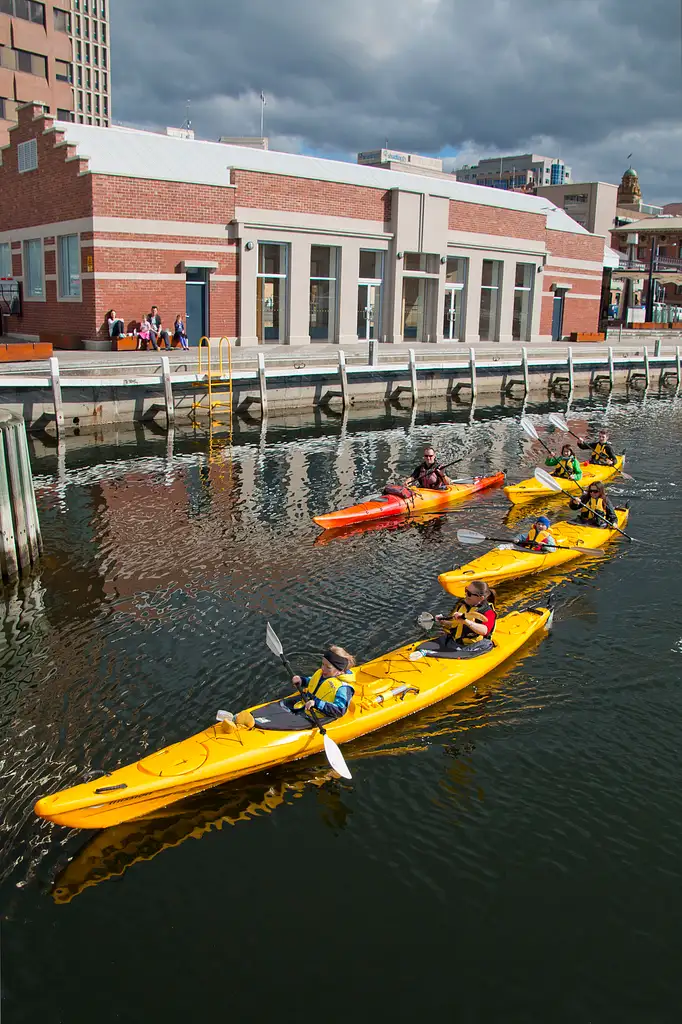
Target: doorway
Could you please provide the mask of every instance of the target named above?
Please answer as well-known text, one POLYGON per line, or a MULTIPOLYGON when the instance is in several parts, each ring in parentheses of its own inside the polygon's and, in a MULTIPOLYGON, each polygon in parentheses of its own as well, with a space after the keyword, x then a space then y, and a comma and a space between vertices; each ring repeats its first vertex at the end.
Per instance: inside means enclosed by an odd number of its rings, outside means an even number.
POLYGON ((445 341, 459 341, 461 336, 461 319, 462 289, 450 286, 446 286, 445 291, 445 299, 443 329, 443 336, 445 341))
POLYGON ((186 328, 188 340, 191 346, 197 346, 201 338, 208 334, 208 300, 207 271, 203 269, 186 270, 186 328))
POLYGON ((565 306, 565 290, 556 290, 553 299, 552 324, 552 341, 560 341, 563 336, 564 304, 565 306))
POLYGON ((359 284, 358 290, 357 335, 359 339, 367 340, 379 338, 380 334, 379 316, 380 312, 381 284, 359 284))

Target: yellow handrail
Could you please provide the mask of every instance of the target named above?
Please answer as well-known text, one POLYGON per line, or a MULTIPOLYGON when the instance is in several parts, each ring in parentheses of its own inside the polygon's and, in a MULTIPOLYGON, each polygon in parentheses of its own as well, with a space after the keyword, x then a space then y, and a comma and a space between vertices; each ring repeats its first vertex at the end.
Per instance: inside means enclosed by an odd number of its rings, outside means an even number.
POLYGON ((209 376, 211 371, 211 343, 209 337, 204 336, 199 339, 198 346, 198 369, 197 371, 200 375, 202 371, 202 354, 203 344, 205 341, 208 348, 208 354, 207 358, 208 364, 208 370, 209 376))
POLYGON ((233 389, 232 374, 231 351, 231 343, 228 337, 224 336, 220 338, 219 347, 219 357, 220 375, 222 379, 224 377, 223 360, 223 342, 227 344, 228 364, 229 394, 229 401, 230 415, 232 411, 233 389))

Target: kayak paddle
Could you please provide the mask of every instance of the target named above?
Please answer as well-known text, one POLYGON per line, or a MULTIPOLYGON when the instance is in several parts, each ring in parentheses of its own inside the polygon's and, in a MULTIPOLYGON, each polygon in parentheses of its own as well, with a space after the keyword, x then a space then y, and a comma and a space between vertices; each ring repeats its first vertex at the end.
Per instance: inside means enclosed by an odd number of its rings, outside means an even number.
MULTIPOLYGON (((551 424, 561 431, 568 433, 582 443, 584 443, 583 439, 573 431, 570 428, 565 420, 558 414, 554 413, 550 413, 548 418, 551 424)), ((620 475, 626 480, 633 480, 634 478, 629 474, 621 470, 620 475)))
MULTIPOLYGON (((509 540, 509 538, 489 537, 475 531, 464 529, 457 530, 457 537, 460 542, 464 544, 476 544, 488 541, 502 543, 509 543, 518 548, 525 550, 532 550, 518 542, 509 540)), ((600 549, 595 549, 579 546, 574 546, 554 545, 554 548, 548 548, 546 554, 552 550, 566 550, 605 555, 605 552, 600 549)))
MULTIPOLYGON (((337 774, 346 779, 351 779, 352 776, 338 746, 328 735, 325 728, 321 725, 316 716, 315 710, 312 709, 304 715, 319 730, 323 737, 324 748, 329 764, 337 774)), ((266 643, 268 647, 280 660, 293 679, 295 674, 284 653, 281 642, 269 623, 267 623, 266 632, 266 643)), ((305 700, 301 687, 295 684, 301 696, 305 700)))
POLYGON ((540 437, 533 423, 526 417, 521 417, 520 422, 521 429, 533 440, 539 441, 551 457, 555 457, 552 451, 540 437))
MULTIPOLYGON (((534 475, 536 480, 544 486, 558 493, 565 493, 564 489, 560 485, 557 480, 541 468, 536 468, 534 475)), ((591 510, 600 519, 611 529, 615 530, 631 541, 635 539, 632 537, 615 524, 609 522, 601 513, 591 510)), ((586 509, 589 506, 581 500, 577 496, 573 495, 573 499, 586 509)), ((578 481, 570 480, 579 488, 582 496, 583 489, 578 481)))

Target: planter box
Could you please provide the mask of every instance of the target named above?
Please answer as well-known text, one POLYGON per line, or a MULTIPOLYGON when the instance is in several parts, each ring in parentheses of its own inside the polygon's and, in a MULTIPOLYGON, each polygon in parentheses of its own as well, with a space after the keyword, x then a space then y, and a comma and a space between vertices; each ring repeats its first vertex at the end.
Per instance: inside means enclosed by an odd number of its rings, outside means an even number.
POLYGON ((51 358, 53 354, 53 348, 52 344, 42 343, 19 342, 13 343, 11 342, 6 344, 0 344, 0 362, 43 360, 51 358))
POLYGON ((595 342, 597 343, 605 341, 606 337, 605 333, 587 333, 573 332, 570 336, 571 343, 584 342, 595 342))

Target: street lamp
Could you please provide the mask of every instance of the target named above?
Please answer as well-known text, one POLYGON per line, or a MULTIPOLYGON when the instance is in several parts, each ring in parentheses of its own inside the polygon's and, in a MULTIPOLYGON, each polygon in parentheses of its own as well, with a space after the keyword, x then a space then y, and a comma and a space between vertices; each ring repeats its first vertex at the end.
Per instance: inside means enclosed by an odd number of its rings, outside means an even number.
POLYGON ((656 259, 657 247, 657 240, 655 235, 652 235, 651 243, 650 264, 648 280, 647 297, 645 318, 647 323, 653 322, 654 316, 654 303, 653 284, 654 264, 656 259))

